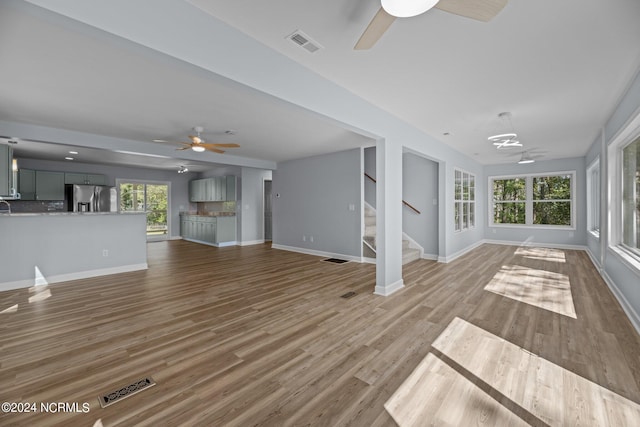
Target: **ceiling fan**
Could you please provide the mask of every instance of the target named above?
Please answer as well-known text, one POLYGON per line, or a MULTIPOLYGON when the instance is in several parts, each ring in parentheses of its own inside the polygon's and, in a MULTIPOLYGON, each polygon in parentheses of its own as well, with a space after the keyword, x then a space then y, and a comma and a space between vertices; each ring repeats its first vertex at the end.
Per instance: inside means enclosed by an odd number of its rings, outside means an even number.
POLYGON ((235 148, 240 147, 239 144, 233 143, 207 143, 201 138, 201 134, 204 130, 202 126, 197 126, 192 129, 198 134, 196 135, 191 135, 187 136, 191 139, 191 142, 179 142, 186 146, 175 150, 183 150, 192 149, 193 151, 200 152, 207 150, 221 154, 225 152, 218 147, 227 148, 235 148))
POLYGON ((547 151, 538 149, 535 148, 531 149, 523 150, 507 154, 507 157, 519 157, 518 164, 524 164, 533 163, 537 160, 545 157, 547 151))
POLYGON ((447 12, 484 22, 488 22, 504 8, 508 0, 386 0, 381 0, 381 7, 367 27, 354 47, 354 50, 363 50, 370 49, 380 39, 397 17, 411 17, 421 14, 434 7, 447 12))

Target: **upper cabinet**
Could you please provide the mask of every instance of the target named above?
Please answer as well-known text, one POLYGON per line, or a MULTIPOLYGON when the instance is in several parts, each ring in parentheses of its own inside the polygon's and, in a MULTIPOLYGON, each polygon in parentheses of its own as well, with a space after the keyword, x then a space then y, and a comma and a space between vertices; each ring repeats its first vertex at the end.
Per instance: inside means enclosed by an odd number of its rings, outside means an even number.
POLYGON ((13 187, 13 178, 12 161, 13 157, 12 148, 8 145, 4 144, 0 144, 0 196, 10 196, 12 192, 11 191, 13 187))
POLYGON ((189 190, 190 202, 207 202, 230 201, 236 200, 235 184, 236 180, 235 176, 226 176, 222 177, 215 177, 190 181, 189 190))
POLYGON ((65 173, 64 179, 66 184, 75 184, 100 185, 106 185, 106 175, 94 174, 72 173, 65 173))
POLYGON ((36 189, 36 200, 64 200, 64 186, 65 174, 62 172, 36 171, 35 175, 36 189))
POLYGON ((21 200, 36 200, 36 181, 35 170, 20 168, 18 175, 18 191, 21 195, 21 200))

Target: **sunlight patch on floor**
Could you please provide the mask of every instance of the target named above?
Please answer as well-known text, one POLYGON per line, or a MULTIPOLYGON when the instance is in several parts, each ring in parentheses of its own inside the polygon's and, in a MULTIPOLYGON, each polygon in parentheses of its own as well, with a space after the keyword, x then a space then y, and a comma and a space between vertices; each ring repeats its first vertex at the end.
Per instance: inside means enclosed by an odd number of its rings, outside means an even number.
POLYGON ((412 373, 385 404, 387 411, 401 427, 417 426, 428 424, 469 425, 515 425, 524 423, 525 419, 550 426, 579 425, 634 425, 640 417, 640 405, 468 322, 456 317, 433 343, 434 352, 428 354, 412 373), (444 412, 457 411, 459 419, 451 420, 444 412))
POLYGON ((565 254, 563 250, 553 249, 554 248, 531 247, 519 247, 515 252, 515 256, 521 256, 527 258, 538 260, 553 262, 564 263, 566 262, 565 254))
POLYGON ((18 308, 19 304, 15 304, 15 305, 9 307, 1 311, 0 313, 14 313, 18 311, 18 308))
POLYGON ((501 267, 484 289, 491 292, 528 304, 573 318, 577 318, 573 301, 569 279, 567 275, 544 270, 536 269, 515 265, 509 265, 501 267))

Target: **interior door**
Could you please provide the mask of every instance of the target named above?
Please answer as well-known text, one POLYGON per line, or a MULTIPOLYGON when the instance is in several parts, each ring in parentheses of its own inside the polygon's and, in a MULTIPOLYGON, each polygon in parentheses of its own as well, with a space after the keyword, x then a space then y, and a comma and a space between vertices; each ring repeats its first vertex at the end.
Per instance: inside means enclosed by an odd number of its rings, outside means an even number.
POLYGON ((272 241, 272 180, 265 180, 264 183, 264 241, 272 241))

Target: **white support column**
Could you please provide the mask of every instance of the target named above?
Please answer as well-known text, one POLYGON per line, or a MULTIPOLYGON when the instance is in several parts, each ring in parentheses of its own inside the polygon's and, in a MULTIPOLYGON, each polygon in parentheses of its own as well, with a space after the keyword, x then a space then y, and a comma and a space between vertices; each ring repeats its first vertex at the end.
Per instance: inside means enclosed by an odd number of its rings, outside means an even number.
POLYGON ((402 276, 402 144, 387 140, 378 140, 376 154, 376 175, 377 183, 376 188, 377 228, 376 281, 375 294, 387 296, 404 287, 402 276))

